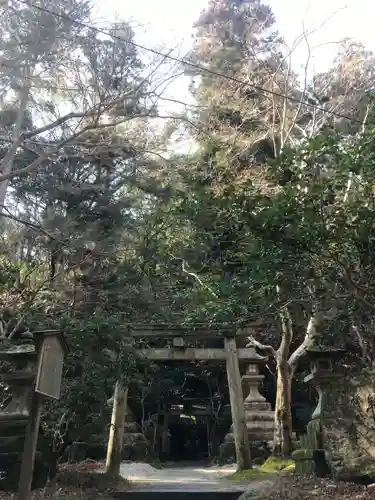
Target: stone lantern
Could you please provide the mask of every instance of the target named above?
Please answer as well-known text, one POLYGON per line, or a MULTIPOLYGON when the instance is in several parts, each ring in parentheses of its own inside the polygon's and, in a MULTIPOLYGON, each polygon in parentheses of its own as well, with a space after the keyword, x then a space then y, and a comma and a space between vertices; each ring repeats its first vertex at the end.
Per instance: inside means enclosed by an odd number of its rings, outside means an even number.
MULTIPOLYGON (((244 395, 246 395, 244 402, 245 412, 245 421, 247 429, 252 458, 257 459, 266 459, 270 454, 273 440, 274 428, 274 413, 271 406, 259 392, 259 384, 265 377, 259 374, 259 365, 264 364, 268 357, 259 355, 256 351, 254 347, 248 345, 247 350, 252 350, 253 354, 248 361, 249 363, 245 373, 242 378, 244 395)), ((229 460, 235 456, 234 449, 234 438, 231 428, 220 448, 220 457, 222 463, 229 460)))
POLYGON ((274 428, 274 413, 271 408, 271 406, 259 392, 259 384, 265 377, 259 374, 259 365, 264 363, 268 357, 258 355, 254 347, 250 347, 253 351, 253 356, 250 360, 245 374, 242 378, 246 396, 244 403, 245 409, 246 426, 248 430, 249 440, 253 457, 268 455, 273 440, 274 428))
POLYGON ((338 380, 342 376, 335 368, 336 363, 346 354, 346 351, 341 349, 312 349, 307 351, 307 358, 310 363, 310 374, 304 378, 304 382, 309 383, 316 389, 319 398, 317 406, 312 415, 311 420, 321 419, 328 416, 328 409, 326 400, 327 396, 327 391, 334 381, 338 380))
POLYGON ((300 439, 299 448, 293 452, 293 457, 296 463, 296 472, 309 474, 314 473, 320 477, 324 477, 330 473, 330 468, 327 450, 327 445, 325 437, 325 425, 328 421, 330 416, 330 409, 327 403, 328 395, 328 390, 334 381, 340 379, 342 375, 337 371, 335 366, 337 361, 341 359, 347 352, 341 349, 312 349, 307 352, 307 358, 310 363, 310 374, 304 378, 304 382, 309 383, 314 387, 318 394, 318 403, 312 415, 311 420, 307 426, 306 433, 302 435, 300 439))
MULTIPOLYGON (((2 390, 2 399, 0 410, 0 490, 16 491, 19 481, 22 457, 24 450, 25 438, 30 421, 33 396, 36 392, 58 399, 60 390, 62 363, 61 354, 65 345, 62 335, 57 331, 32 332, 28 331, 17 332, 11 340, 5 337, 0 340, 0 382, 2 390), (41 369, 46 366, 49 365, 50 370, 41 369), (59 359, 50 353, 60 355, 59 359)), ((43 487, 53 467, 49 457, 45 457, 39 450, 35 452, 35 462, 33 487, 43 487)))
POLYGON ((1 363, 0 374, 3 395, 3 399, 0 412, 0 468, 2 475, 0 482, 0 489, 11 490, 15 491, 18 485, 19 472, 25 434, 29 416, 29 403, 31 395, 33 382, 36 374, 37 354, 33 340, 29 339, 17 345, 6 345, 6 338, 4 342, 5 347, 0 352, 0 359, 1 363))

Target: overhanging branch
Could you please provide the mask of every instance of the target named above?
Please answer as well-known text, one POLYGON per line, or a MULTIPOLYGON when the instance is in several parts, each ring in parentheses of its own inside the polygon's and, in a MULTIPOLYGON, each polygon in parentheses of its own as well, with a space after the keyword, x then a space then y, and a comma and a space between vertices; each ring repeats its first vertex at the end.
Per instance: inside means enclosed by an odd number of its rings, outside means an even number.
POLYGON ((62 241, 46 230, 40 226, 37 225, 19 218, 11 213, 8 209, 8 208, 3 205, 0 205, 0 210, 3 210, 7 212, 5 213, 0 213, 0 216, 10 219, 27 227, 43 234, 49 238, 50 239, 57 242, 63 246, 69 247, 70 245, 62 241))
POLYGON ((270 345, 267 345, 263 344, 255 339, 252 335, 248 335, 248 337, 249 343, 245 346, 248 347, 253 346, 263 351, 271 356, 276 359, 277 353, 275 349, 270 345))
POLYGON ((299 361, 306 353, 308 349, 314 346, 316 339, 319 335, 318 328, 317 328, 320 322, 319 314, 316 312, 311 315, 307 326, 306 331, 305 337, 301 345, 293 352, 289 358, 288 363, 290 367, 295 368, 299 361))

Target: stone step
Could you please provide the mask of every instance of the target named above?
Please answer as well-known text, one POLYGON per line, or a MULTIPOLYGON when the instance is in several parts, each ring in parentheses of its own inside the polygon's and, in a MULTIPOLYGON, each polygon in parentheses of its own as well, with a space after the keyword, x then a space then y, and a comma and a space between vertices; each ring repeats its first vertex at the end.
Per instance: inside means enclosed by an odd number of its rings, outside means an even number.
MULTIPOLYGON (((273 432, 274 428, 274 426, 273 422, 269 422, 265 421, 266 422, 252 422, 250 423, 246 422, 246 426, 248 430, 254 433, 258 433, 259 439, 261 439, 264 433, 273 432)), ((230 428, 230 432, 233 433, 233 424, 230 428)))
MULTIPOLYGON (((249 442, 256 442, 273 441, 274 434, 272 430, 260 434, 257 432, 253 432, 248 430, 248 436, 249 442)), ((225 443, 233 442, 234 444, 234 436, 232 433, 228 433, 225 437, 224 442, 225 443)))
POLYGON ((127 433, 139 433, 138 425, 135 423, 125 423, 124 428, 124 432, 127 433))
POLYGON ((259 432, 261 436, 264 430, 264 432, 273 431, 274 429, 274 422, 264 421, 266 422, 246 422, 247 429, 255 432, 259 432))
POLYGON ((268 432, 270 433, 265 433, 260 436, 256 432, 255 434, 251 433, 248 433, 248 438, 250 443, 253 442, 264 441, 269 442, 267 441, 272 441, 274 436, 273 432, 268 432), (260 438, 261 436, 261 440, 260 438))
POLYGON ((4 414, 0 414, 0 429, 7 429, 11 426, 18 427, 26 427, 28 422, 29 416, 28 414, 22 413, 2 413, 4 414))
POLYGON ((245 409, 247 409, 250 411, 258 412, 261 414, 264 412, 272 412, 272 409, 270 404, 266 402, 258 401, 252 401, 250 402, 244 402, 245 409))
POLYGON ((114 498, 120 500, 196 500, 236 500, 245 492, 241 491, 199 491, 198 486, 196 491, 176 491, 175 488, 170 490, 166 489, 162 490, 139 490, 133 491, 129 490, 121 492, 112 493, 114 498))
POLYGON ((260 415, 259 413, 245 410, 245 415, 246 421, 250 421, 269 422, 274 422, 274 414, 273 412, 265 413, 260 415))
POLYGON ((23 433, 22 435, 8 436, 1 436, 0 439, 0 454, 4 452, 4 453, 17 452, 23 451, 25 436, 23 433))

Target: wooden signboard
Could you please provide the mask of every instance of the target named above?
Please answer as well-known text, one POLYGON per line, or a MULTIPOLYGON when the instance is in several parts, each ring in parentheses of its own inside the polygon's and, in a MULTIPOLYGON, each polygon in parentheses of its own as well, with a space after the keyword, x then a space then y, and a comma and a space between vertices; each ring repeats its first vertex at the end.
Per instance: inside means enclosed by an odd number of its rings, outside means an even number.
POLYGON ((31 486, 33 475, 36 450, 44 397, 59 399, 61 386, 62 373, 64 357, 67 351, 67 347, 62 335, 55 331, 47 331, 43 332, 36 332, 43 334, 40 344, 38 344, 38 364, 35 390, 32 397, 29 420, 23 451, 19 483, 18 500, 29 500, 31 496, 31 486))
POLYGON ((38 393, 50 398, 58 400, 60 397, 61 383, 64 357, 65 353, 63 345, 58 337, 50 335, 44 338, 42 343, 37 374, 35 390, 38 393))

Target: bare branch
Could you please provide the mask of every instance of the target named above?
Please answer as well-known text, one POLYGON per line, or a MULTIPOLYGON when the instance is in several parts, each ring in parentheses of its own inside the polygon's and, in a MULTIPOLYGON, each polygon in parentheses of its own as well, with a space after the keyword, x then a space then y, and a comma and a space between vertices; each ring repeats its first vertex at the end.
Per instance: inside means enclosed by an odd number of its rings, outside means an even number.
POLYGON ((359 328, 357 324, 353 323, 351 327, 351 329, 354 334, 357 338, 361 351, 361 358, 363 361, 369 359, 367 347, 365 342, 359 330, 359 328))
POLYGON ((289 358, 288 363, 291 368, 295 368, 297 366, 298 362, 306 353, 308 349, 314 346, 316 339, 319 335, 318 329, 317 328, 320 323, 320 316, 317 311, 311 315, 307 326, 304 340, 297 349, 293 352, 289 358))
POLYGON ((276 359, 277 355, 276 351, 271 345, 267 345, 263 344, 255 339, 252 335, 250 335, 246 338, 248 338, 249 342, 246 346, 247 347, 253 346, 267 353, 276 359))
MULTIPOLYGON (((286 358, 288 355, 290 346, 293 339, 293 325, 291 317, 287 306, 284 306, 280 311, 279 315, 281 320, 282 330, 282 339, 278 351, 278 358, 283 358, 286 362, 286 358)), ((279 300, 280 300, 280 286, 276 284, 276 293, 279 300)))
POLYGON ((368 117, 370 109, 370 107, 371 106, 367 105, 365 114, 362 125, 361 129, 361 133, 364 134, 368 117))
POLYGON ((308 70, 312 53, 311 50, 310 44, 307 37, 304 26, 303 24, 303 34, 306 44, 308 50, 308 54, 304 69, 304 84, 303 91, 300 98, 300 102, 293 118, 290 126, 287 132, 285 137, 285 141, 287 141, 291 134, 295 125, 297 122, 301 112, 303 104, 305 101, 306 92, 308 84, 308 70))
POLYGON ((173 259, 180 260, 182 264, 182 272, 187 275, 193 277, 199 284, 201 286, 210 292, 211 295, 217 299, 219 298, 215 292, 206 284, 201 280, 197 273, 187 269, 186 266, 186 262, 184 259, 173 256, 175 255, 170 254, 170 255, 173 259))
POLYGON ((49 238, 50 239, 58 242, 62 245, 65 246, 69 246, 69 245, 60 240, 40 226, 37 225, 25 220, 19 218, 12 214, 8 209, 8 208, 3 205, 0 205, 0 209, 4 209, 7 213, 1 213, 0 216, 13 220, 16 222, 26 226, 34 230, 43 234, 49 238))

